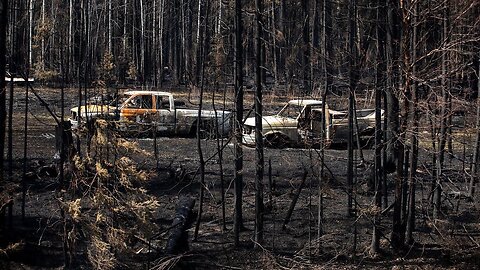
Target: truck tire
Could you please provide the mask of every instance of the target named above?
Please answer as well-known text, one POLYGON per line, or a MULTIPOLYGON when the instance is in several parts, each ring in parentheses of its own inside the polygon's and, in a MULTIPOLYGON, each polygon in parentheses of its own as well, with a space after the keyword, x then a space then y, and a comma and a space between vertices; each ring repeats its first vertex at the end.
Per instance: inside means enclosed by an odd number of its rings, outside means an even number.
POLYGON ((274 134, 269 134, 265 136, 265 146, 269 147, 270 148, 278 148, 280 149, 285 148, 291 145, 291 142, 288 137, 280 133, 272 133, 274 134))
MULTIPOLYGON (((216 136, 215 127, 212 121, 205 120, 200 122, 200 138, 202 139, 215 138, 216 136)), ((196 137, 197 135, 197 127, 198 123, 196 120, 192 125, 192 126, 189 133, 191 137, 196 137)))

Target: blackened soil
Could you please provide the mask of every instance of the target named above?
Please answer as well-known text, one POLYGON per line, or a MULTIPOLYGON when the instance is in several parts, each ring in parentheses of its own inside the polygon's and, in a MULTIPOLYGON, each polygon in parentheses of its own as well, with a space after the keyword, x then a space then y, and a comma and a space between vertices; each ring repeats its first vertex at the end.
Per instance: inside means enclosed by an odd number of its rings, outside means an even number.
MULTIPOLYGON (((391 230, 392 211, 385 211, 380 221, 382 252, 375 256, 369 254, 372 232, 373 193, 369 191, 367 183, 373 156, 372 149, 363 149, 365 163, 361 165, 358 151, 356 151, 356 184, 354 188, 355 216, 347 216, 347 200, 346 177, 347 152, 342 146, 325 150, 325 173, 319 188, 320 153, 318 149, 289 148, 285 149, 266 149, 264 184, 266 210, 265 215, 264 244, 254 250, 255 168, 256 153, 254 149, 244 148, 244 168, 241 172, 244 180, 243 213, 245 227, 240 236, 241 245, 235 249, 233 241, 233 197, 234 155, 232 143, 226 139, 218 142, 214 139, 202 140, 201 145, 206 160, 204 209, 197 241, 193 241, 193 229, 189 230, 189 251, 181 255, 177 266, 184 269, 423 269, 477 269, 480 264, 480 224, 478 196, 470 201, 464 197, 469 179, 463 171, 468 171, 470 164, 461 161, 464 154, 468 158, 471 153, 471 137, 460 135, 454 145, 455 158, 447 159, 443 188, 442 219, 432 219, 431 202, 432 167, 429 134, 422 134, 421 151, 417 187, 415 244, 393 252, 389 243, 391 230), (282 228, 287 212, 298 189, 305 169, 309 174, 289 222, 282 228), (319 189, 323 198, 322 234, 318 235, 319 189), (226 221, 223 229, 221 190, 221 174, 224 178, 226 221), (217 143, 226 144, 221 160, 217 153, 217 143), (270 191, 269 179, 273 180, 270 191)), ((0 257, 0 269, 56 269, 64 266, 63 229, 62 217, 58 202, 58 180, 52 176, 38 174, 42 166, 54 164, 55 146, 55 122, 38 100, 31 94, 29 101, 27 137, 27 172, 29 176, 25 188, 25 219, 22 221, 22 189, 25 109, 24 89, 18 89, 15 96, 13 126, 13 152, 14 162, 13 179, 5 184, 4 189, 10 188, 13 196, 12 219, 8 219, 8 209, 2 223, 2 251, 0 257)), ((198 172, 199 160, 196 140, 191 138, 157 138, 158 161, 151 157, 140 155, 136 156, 141 168, 151 173, 152 177, 147 187, 149 192, 157 197, 160 205, 155 221, 164 232, 158 241, 166 241, 179 196, 186 195, 198 198, 200 184, 198 172)), ((42 96, 56 114, 60 115, 60 89, 39 89, 38 94, 42 96)), ((160 251, 154 255, 137 258, 138 270, 157 266, 168 259, 160 251)), ((65 116, 70 108, 77 105, 77 89, 66 89, 65 116)), ((155 139, 149 138, 129 138, 139 143, 142 149, 153 152, 155 139)), ((90 268, 82 250, 74 251, 77 268, 86 269, 90 268)), ((283 100, 272 95, 265 107, 278 108, 283 100)), ((388 176, 389 195, 388 202, 393 203, 394 174, 388 176)), ((85 143, 82 136, 81 150, 85 153, 85 143)), ((177 93, 184 98, 186 93, 177 93)))

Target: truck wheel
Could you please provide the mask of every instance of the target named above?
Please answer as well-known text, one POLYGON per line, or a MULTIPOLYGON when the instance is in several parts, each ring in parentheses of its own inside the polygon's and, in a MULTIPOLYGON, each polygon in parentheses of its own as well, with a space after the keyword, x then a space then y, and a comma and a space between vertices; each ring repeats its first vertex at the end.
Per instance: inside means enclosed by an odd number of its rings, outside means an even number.
POLYGON ((278 133, 273 133, 275 134, 270 134, 265 137, 265 145, 270 148, 280 148, 280 149, 288 147, 290 145, 290 141, 285 135, 278 133))
MULTIPOLYGON (((200 139, 207 139, 211 137, 210 134, 210 133, 205 127, 205 125, 201 125, 200 128, 200 139)), ((198 137, 197 136, 197 123, 195 123, 190 129, 190 136, 194 138, 198 137)))
MULTIPOLYGON (((215 138, 216 136, 213 124, 209 121, 202 121, 202 123, 200 125, 200 138, 203 139, 215 138)), ((197 122, 195 122, 192 126, 190 130, 190 136, 195 137, 196 137, 197 133, 197 122)))

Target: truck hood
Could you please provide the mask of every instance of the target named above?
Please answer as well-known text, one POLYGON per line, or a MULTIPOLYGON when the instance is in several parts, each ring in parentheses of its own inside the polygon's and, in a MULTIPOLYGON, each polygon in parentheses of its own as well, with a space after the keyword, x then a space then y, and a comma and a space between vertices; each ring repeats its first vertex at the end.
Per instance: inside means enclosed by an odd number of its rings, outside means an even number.
MULTIPOLYGON (((280 127, 296 127, 297 125, 297 120, 295 119, 283 117, 277 116, 279 115, 275 115, 273 116, 266 116, 262 117, 262 128, 266 129, 280 127)), ((246 118, 245 125, 254 127, 255 125, 255 117, 246 118)))

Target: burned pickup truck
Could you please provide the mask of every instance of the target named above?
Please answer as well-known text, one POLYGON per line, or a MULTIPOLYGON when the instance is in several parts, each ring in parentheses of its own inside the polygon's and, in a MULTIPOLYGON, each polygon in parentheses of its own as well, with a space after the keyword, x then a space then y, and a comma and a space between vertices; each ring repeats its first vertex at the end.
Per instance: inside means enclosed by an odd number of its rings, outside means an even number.
POLYGON ((226 136, 231 132, 232 126, 232 112, 220 110, 215 111, 211 110, 202 110, 200 118, 198 116, 198 109, 189 109, 184 102, 175 100, 172 93, 157 91, 129 91, 124 94, 126 97, 125 101, 118 107, 107 105, 89 105, 72 108, 70 119, 73 128, 77 128, 79 120, 84 123, 92 122, 99 118, 106 118, 118 121, 117 125, 121 131, 129 132, 136 131, 140 132, 153 131, 161 135, 177 135, 184 136, 195 135, 199 124, 202 136, 210 135, 221 136, 226 136))
MULTIPOLYGON (((321 141, 322 121, 322 101, 310 99, 302 100, 290 100, 276 115, 264 116, 262 122, 262 127, 263 137, 266 145, 270 147, 305 146, 319 145, 321 141)), ((347 141, 348 135, 348 112, 332 110, 325 103, 325 122, 326 120, 324 139, 324 143, 328 146, 332 143, 342 143, 347 141)), ((371 138, 374 134, 375 126, 375 109, 355 110, 358 126, 358 137, 362 140, 371 138)), ((253 146, 255 143, 255 118, 252 117, 245 120, 243 132, 243 143, 248 146, 253 146)), ((354 134, 355 138, 357 132, 355 128, 354 134)), ((383 109, 381 115, 383 120, 383 109)))

